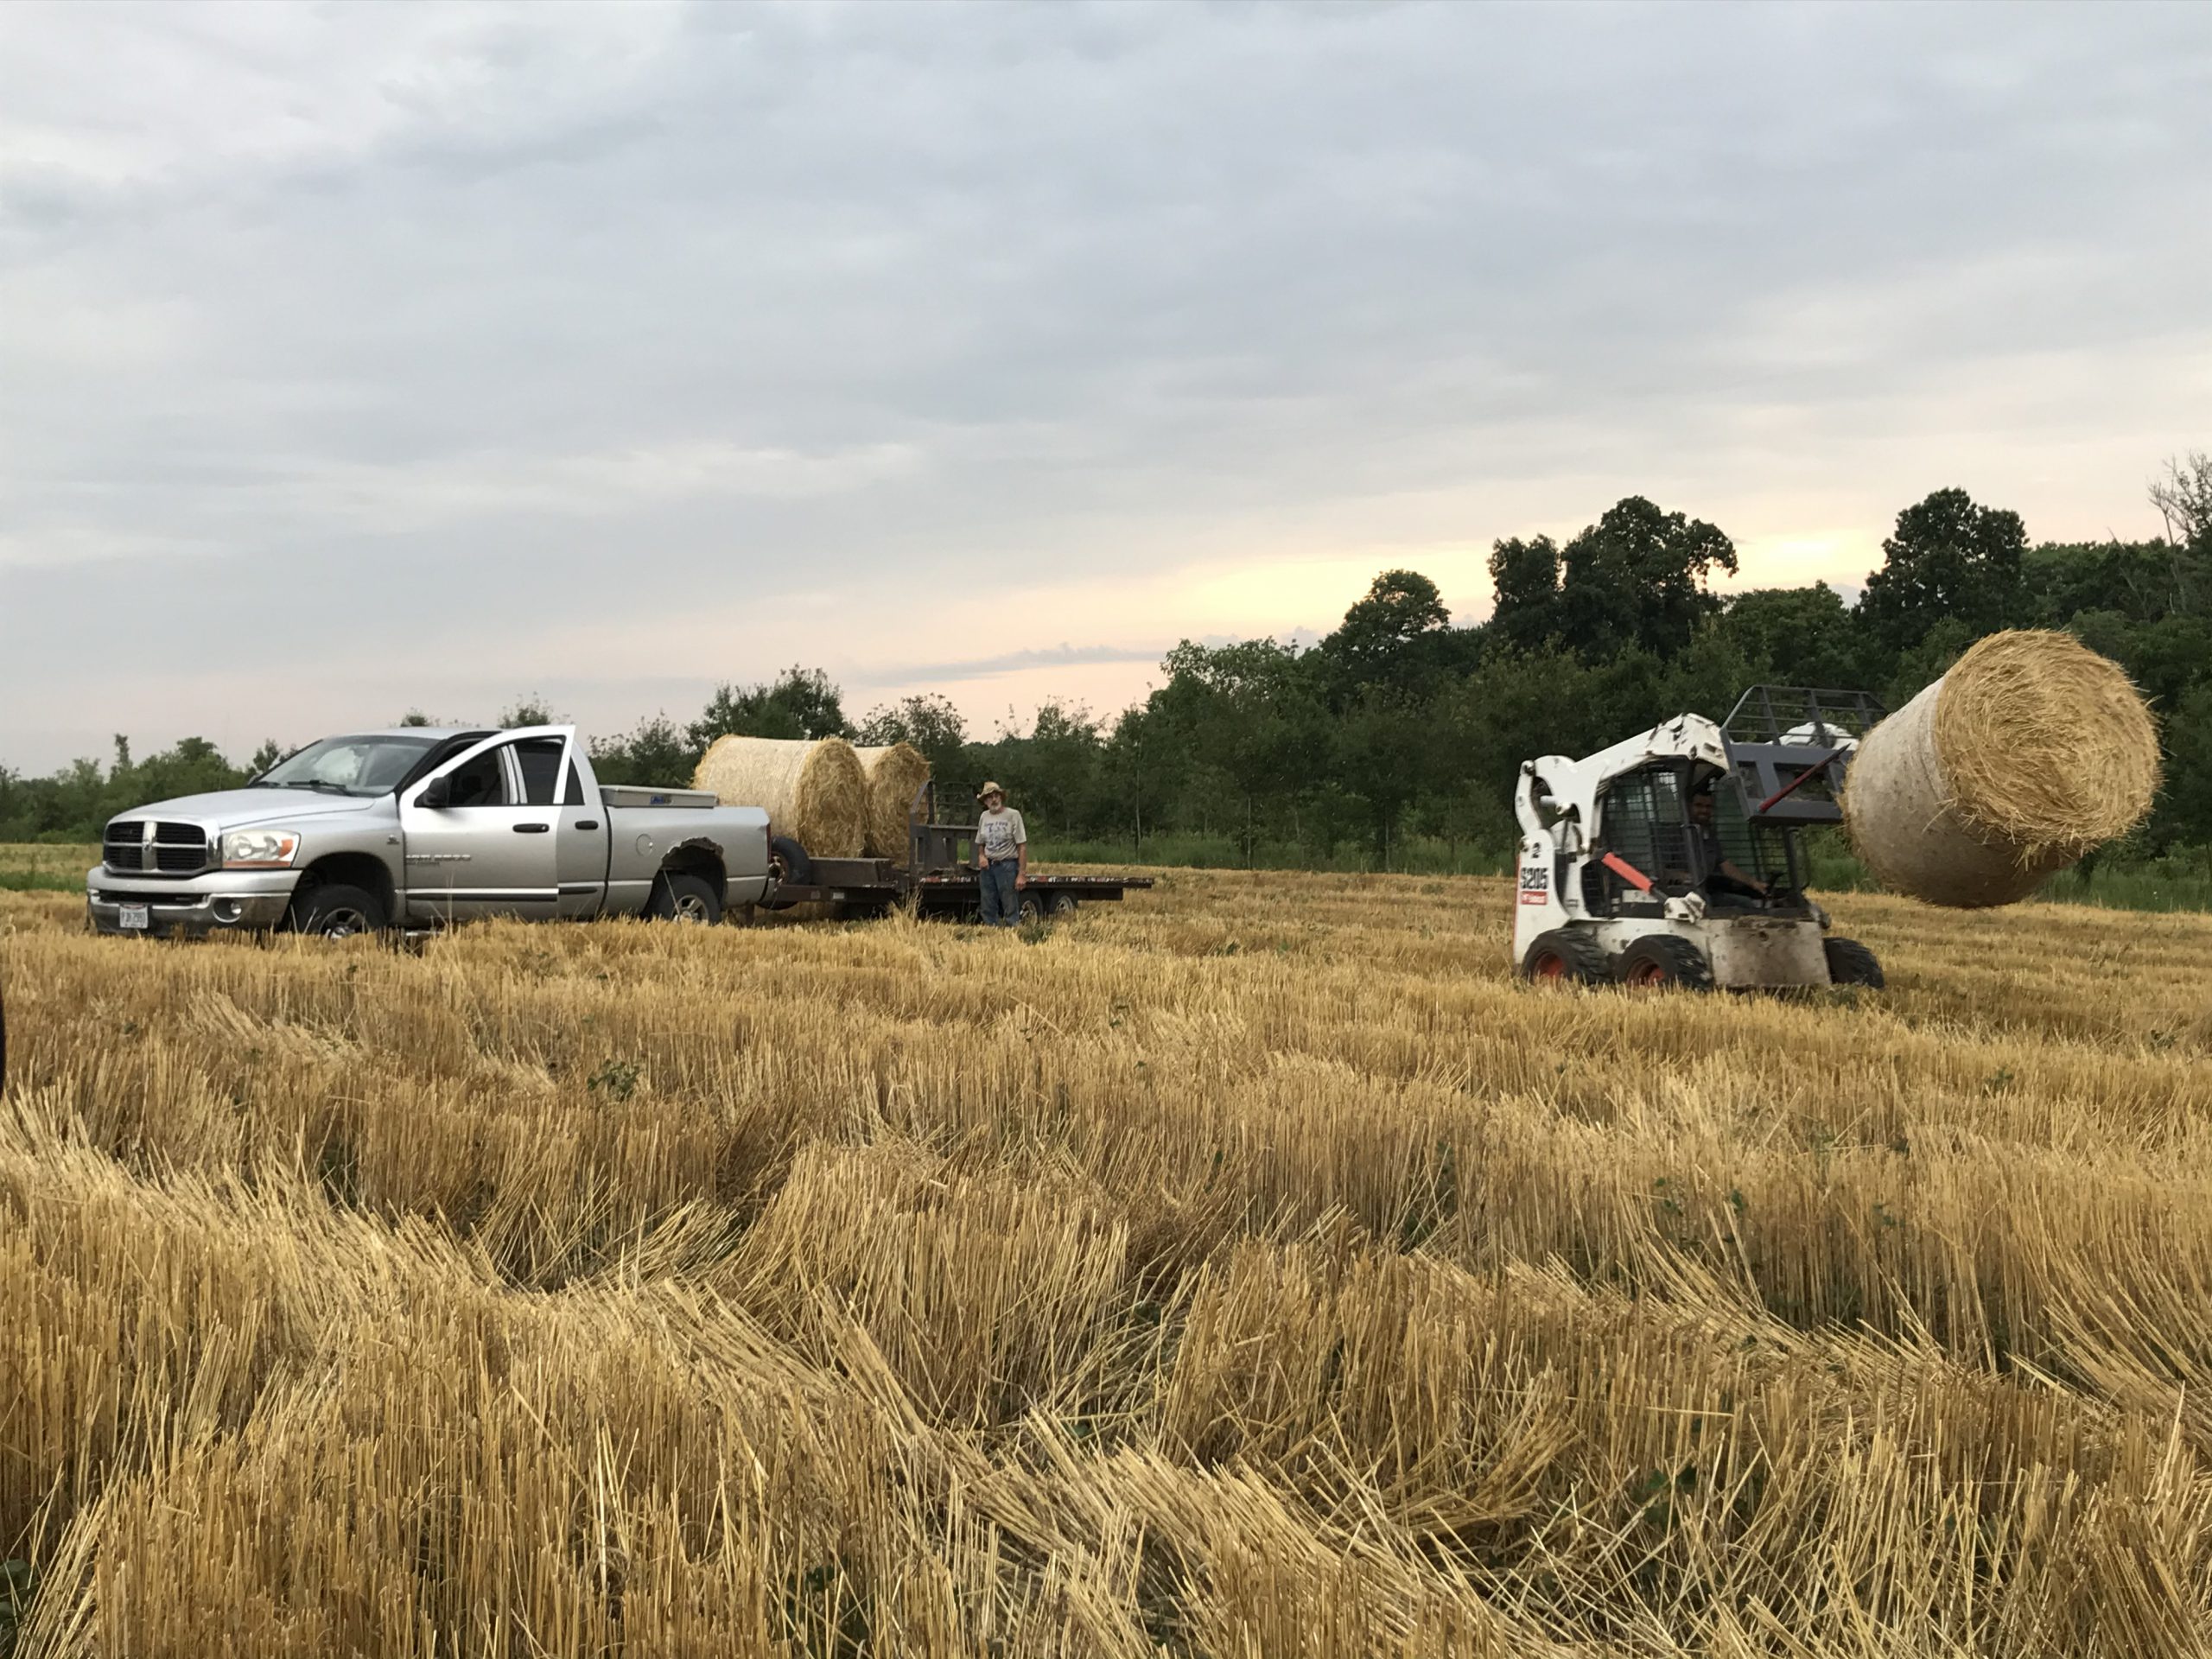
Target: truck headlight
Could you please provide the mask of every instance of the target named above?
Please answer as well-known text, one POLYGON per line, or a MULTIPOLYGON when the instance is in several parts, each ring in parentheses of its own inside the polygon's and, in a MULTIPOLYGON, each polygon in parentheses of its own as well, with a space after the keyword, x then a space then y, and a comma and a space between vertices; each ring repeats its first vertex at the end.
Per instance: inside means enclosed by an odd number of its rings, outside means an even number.
POLYGON ((301 841, 297 832, 288 830, 249 830, 226 832, 221 842, 223 867, 226 869, 289 868, 292 863, 301 841))

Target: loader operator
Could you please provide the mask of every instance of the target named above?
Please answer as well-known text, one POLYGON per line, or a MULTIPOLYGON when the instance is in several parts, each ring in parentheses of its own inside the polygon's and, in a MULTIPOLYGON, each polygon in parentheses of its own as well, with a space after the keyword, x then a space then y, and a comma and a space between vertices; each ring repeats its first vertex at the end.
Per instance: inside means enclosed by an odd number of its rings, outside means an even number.
POLYGON ((1703 887, 1707 897, 1745 897, 1764 899, 1769 896, 1768 886, 1745 872, 1726 856, 1714 818, 1716 803, 1709 785, 1694 792, 1688 802, 1691 827, 1698 842, 1706 878, 1703 887))

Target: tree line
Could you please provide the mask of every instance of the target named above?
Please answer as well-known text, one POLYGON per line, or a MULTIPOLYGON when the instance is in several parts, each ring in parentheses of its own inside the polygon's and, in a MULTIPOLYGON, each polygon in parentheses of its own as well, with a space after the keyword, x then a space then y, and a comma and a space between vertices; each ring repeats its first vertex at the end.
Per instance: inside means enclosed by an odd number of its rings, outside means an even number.
MULTIPOLYGON (((1498 540, 1489 558, 1497 603, 1486 621, 1455 626, 1435 582, 1413 569, 1384 570, 1317 645, 1262 637, 1218 646, 1184 640, 1162 662, 1162 682, 1141 702, 1104 719, 1072 702, 1048 702, 1028 724, 978 734, 944 696, 919 694, 854 717, 823 671, 798 665, 759 683, 723 683, 690 721, 659 715, 594 745, 594 765, 608 782, 683 782, 712 741, 723 734, 914 743, 960 802, 984 776, 1005 779, 1039 838, 1141 858, 1151 847, 1200 843, 1230 861, 1406 863, 1414 848, 1505 855, 1514 841, 1510 793, 1522 760, 1544 753, 1586 754, 1685 709, 1723 718, 1744 688, 1759 682, 1871 690, 1897 708, 1985 633, 2013 626, 2063 628, 2122 664, 2152 700, 2166 752, 2166 781, 2151 819, 2107 858, 2152 857, 2212 846, 2212 456, 2171 461, 2151 493, 2168 532, 2154 541, 2031 544, 2019 515, 1944 488, 1901 512, 1856 604, 1825 583, 1716 594, 1711 579, 1738 569, 1735 546, 1721 528, 1636 496, 1621 500, 1563 545, 1546 537, 1498 540)), ((152 799, 235 785, 277 758, 273 742, 241 767, 196 737, 141 761, 121 737, 108 766, 84 760, 48 779, 0 772, 0 839, 96 839, 106 817, 152 799)), ((531 699, 503 712, 499 725, 542 723, 550 711, 531 699)))

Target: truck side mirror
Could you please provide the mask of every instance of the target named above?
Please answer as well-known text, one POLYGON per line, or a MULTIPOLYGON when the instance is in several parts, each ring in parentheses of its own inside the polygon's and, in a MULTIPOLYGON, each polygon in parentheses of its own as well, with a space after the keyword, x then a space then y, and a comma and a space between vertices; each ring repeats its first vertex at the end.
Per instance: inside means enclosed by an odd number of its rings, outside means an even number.
POLYGON ((418 804, 429 808, 443 809, 451 805, 451 786, 449 775, 436 777, 424 786, 417 798, 418 804))

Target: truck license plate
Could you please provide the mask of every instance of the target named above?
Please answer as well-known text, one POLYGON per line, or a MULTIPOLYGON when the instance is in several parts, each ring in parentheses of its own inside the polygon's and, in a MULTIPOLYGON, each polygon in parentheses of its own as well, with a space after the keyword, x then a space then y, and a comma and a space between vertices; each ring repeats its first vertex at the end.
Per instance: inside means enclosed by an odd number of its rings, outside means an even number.
POLYGON ((146 904, 123 904, 118 908, 118 928, 127 931, 147 931, 150 923, 149 906, 146 904))

